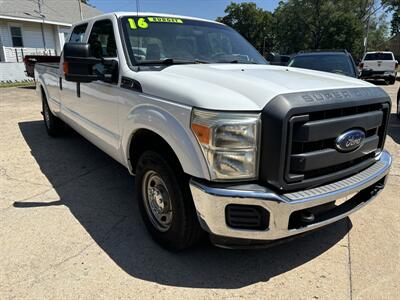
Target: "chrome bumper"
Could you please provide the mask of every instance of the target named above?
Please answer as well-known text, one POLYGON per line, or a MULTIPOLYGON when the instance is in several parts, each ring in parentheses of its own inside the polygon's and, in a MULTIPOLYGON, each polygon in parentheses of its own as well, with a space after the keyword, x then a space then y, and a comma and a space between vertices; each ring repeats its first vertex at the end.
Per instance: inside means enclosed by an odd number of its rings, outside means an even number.
POLYGON ((384 150, 380 155, 376 157, 376 162, 370 167, 355 175, 333 183, 302 191, 283 194, 278 194, 265 187, 254 184, 225 186, 223 188, 210 186, 194 179, 190 180, 190 187, 200 223, 203 229, 215 236, 238 239, 265 240, 275 240, 306 232, 342 219, 369 203, 383 187, 392 162, 391 154, 384 150), (240 204, 261 206, 269 212, 269 225, 267 230, 255 230, 231 228, 226 224, 225 209, 228 204, 240 204), (356 204, 348 209, 339 209, 337 214, 323 220, 294 229, 289 229, 289 219, 292 213, 300 210, 307 209, 341 199, 353 198, 358 196, 356 204))

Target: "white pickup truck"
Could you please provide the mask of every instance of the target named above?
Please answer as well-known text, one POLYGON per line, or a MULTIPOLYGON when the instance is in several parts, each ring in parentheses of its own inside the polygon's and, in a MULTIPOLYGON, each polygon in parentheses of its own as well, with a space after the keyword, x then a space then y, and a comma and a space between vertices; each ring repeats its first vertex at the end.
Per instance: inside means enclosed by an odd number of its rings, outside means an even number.
POLYGON ((366 52, 360 64, 361 73, 360 77, 363 79, 383 79, 390 84, 394 84, 396 80, 397 72, 398 62, 395 58, 392 52, 386 51, 381 52, 366 52))
MULTIPOLYGON (((234 30, 220 23, 188 17, 147 13, 111 13, 80 22, 73 27, 69 42, 65 44, 60 63, 36 64, 37 91, 43 102, 44 124, 50 136, 62 135, 67 124, 127 168, 135 177, 135 197, 147 228, 156 241, 168 249, 177 250, 189 247, 207 232, 215 245, 234 248, 260 246, 312 230, 342 219, 370 202, 384 186, 392 159, 384 146, 391 104, 390 97, 380 88, 363 81, 335 74, 288 67, 270 66, 258 52, 234 30)), ((374 221, 371 215, 371 229, 374 221)))

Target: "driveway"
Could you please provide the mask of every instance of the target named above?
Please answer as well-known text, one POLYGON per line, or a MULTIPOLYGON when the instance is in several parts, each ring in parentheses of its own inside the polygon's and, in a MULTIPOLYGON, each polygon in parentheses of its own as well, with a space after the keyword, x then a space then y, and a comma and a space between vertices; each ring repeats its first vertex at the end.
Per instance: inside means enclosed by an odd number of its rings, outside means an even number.
MULTIPOLYGON (((133 200, 133 179, 124 168, 74 132, 62 138, 50 138, 46 135, 40 112, 41 104, 33 89, 25 88, 0 89, 0 299, 58 299, 177 298, 208 299, 212 297, 234 299, 242 298, 255 299, 265 298, 328 299, 400 299, 400 123, 395 117, 396 104, 393 100, 391 122, 386 146, 394 156, 394 164, 385 190, 369 205, 352 216, 310 235, 264 250, 226 250, 213 247, 206 242, 193 249, 176 254, 165 251, 152 241, 145 229, 133 200)), ((394 99, 399 85, 398 81, 395 86, 382 86, 394 99)))

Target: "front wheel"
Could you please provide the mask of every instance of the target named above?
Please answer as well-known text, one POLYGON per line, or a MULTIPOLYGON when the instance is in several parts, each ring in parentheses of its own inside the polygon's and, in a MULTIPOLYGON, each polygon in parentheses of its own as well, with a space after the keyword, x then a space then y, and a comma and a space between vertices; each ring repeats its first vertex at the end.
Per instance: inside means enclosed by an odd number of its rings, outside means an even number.
POLYGON ((142 154, 137 164, 135 182, 135 193, 141 215, 149 232, 152 236, 161 246, 174 251, 181 250, 189 247, 196 243, 202 235, 202 231, 198 222, 196 212, 189 188, 188 178, 173 159, 166 159, 155 151, 147 151, 142 154))

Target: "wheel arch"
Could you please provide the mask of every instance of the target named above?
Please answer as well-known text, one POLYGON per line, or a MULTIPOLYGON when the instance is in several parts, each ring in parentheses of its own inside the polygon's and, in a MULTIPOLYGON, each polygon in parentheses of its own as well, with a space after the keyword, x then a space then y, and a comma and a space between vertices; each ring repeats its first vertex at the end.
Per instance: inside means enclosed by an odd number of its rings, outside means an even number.
POLYGON ((152 150, 158 152, 163 152, 168 158, 173 159, 178 162, 180 167, 182 167, 180 163, 179 159, 172 148, 167 142, 167 141, 155 132, 145 128, 141 128, 134 133, 132 135, 130 143, 128 155, 129 155, 129 161, 131 170, 134 171, 136 167, 141 154, 148 150, 152 150))
POLYGON ((131 173, 135 173, 136 164, 141 154, 148 149, 153 149, 162 154, 164 149, 168 153, 172 153, 179 163, 185 173, 199 178, 210 179, 207 165, 196 139, 190 131, 189 124, 187 128, 170 113, 159 107, 143 105, 131 112, 127 121, 124 126, 124 133, 122 136, 122 150, 128 167, 131 173))

